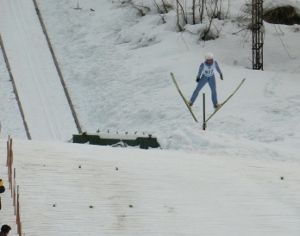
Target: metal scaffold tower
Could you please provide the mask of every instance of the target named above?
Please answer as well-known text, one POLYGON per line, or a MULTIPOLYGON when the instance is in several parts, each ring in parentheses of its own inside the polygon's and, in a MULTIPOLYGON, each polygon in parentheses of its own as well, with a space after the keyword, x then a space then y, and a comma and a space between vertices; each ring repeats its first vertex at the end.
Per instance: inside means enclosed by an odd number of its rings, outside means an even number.
POLYGON ((252 0, 252 61, 253 69, 258 70, 263 70, 263 36, 264 32, 263 19, 263 0, 252 0))

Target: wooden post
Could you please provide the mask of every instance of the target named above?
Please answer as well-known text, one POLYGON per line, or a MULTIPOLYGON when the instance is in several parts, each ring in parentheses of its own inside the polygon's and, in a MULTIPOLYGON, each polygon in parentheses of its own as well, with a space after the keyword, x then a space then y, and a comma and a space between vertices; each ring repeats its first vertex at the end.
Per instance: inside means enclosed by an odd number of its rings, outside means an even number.
POLYGON ((17 209, 16 220, 16 224, 18 224, 20 220, 19 204, 19 186, 17 186, 17 209))
POLYGON ((14 167, 14 179, 13 194, 13 200, 14 212, 16 216, 16 188, 15 184, 16 174, 16 170, 14 167))
POLYGON ((11 136, 8 136, 7 147, 7 161, 6 166, 8 166, 9 162, 9 158, 10 152, 9 151, 10 143, 9 145, 10 137, 11 136))

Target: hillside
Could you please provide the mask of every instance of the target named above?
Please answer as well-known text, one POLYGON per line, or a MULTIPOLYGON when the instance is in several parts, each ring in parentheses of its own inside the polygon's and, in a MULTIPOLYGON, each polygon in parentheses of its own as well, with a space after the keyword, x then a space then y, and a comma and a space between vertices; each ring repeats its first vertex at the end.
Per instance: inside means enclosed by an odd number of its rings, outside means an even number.
MULTIPOLYGON (((186 25, 189 31, 179 32, 176 23, 176 13, 171 10, 163 15, 157 14, 151 0, 135 1, 152 8, 143 17, 136 8, 118 1, 72 0, 67 1, 37 0, 38 4, 83 130, 90 133, 121 134, 152 134, 157 137, 162 149, 140 150, 136 148, 118 148, 73 144, 57 139, 47 143, 38 138, 28 141, 16 102, 13 90, 3 58, 0 56, 0 118, 2 126, 0 143, 1 159, 0 172, 7 185, 6 150, 6 139, 9 134, 13 139, 14 166, 17 172, 16 182, 20 187, 21 215, 23 231, 26 235, 156 235, 275 235, 299 235, 300 230, 299 197, 299 143, 300 135, 299 114, 300 110, 299 77, 299 25, 275 25, 265 22, 264 71, 251 70, 251 35, 237 19, 244 11, 243 2, 231 0, 227 19, 213 21, 213 27, 220 35, 215 40, 203 41, 190 31, 201 29, 201 25, 186 25), (246 81, 241 88, 207 124, 207 130, 202 131, 202 125, 195 122, 184 105, 170 77, 170 72, 174 73, 183 92, 189 98, 196 86, 195 81, 199 66, 208 50, 213 52, 224 74, 224 81, 217 79, 218 98, 221 103, 245 77, 246 81)), ((8 191, 1 196, 5 204, 1 212, 0 224, 9 223, 13 229, 10 235, 17 235, 10 195, 8 191)), ((206 94, 206 116, 213 112, 209 88, 206 84, 193 106, 196 116, 202 121, 202 93, 206 94)), ((299 9, 298 1, 279 1, 264 1, 269 6, 281 5, 285 2, 299 9)), ((39 60, 29 57, 26 63, 41 71, 39 60)), ((23 1, 25 14, 34 10, 32 1, 23 1)), ((0 7, 9 4, 20 7, 17 0, 0 0, 0 7)), ((55 97, 59 101, 56 89, 47 89, 49 98, 55 97)), ((12 36, 10 45, 18 45, 24 41, 12 36)), ((36 34, 28 34, 28 42, 34 42, 36 34)), ((71 139, 72 133, 62 127, 62 132, 71 139)), ((26 72, 32 67, 15 63, 26 72)), ((29 18, 34 21, 38 20, 36 15, 28 14, 29 18)), ((0 15, 0 25, 5 26, 4 17, 0 15)), ((31 114, 32 119, 40 119, 39 115, 31 114)), ((70 112, 66 109, 59 111, 64 115, 70 112)), ((43 54, 36 46, 36 55, 43 54)), ((13 59, 17 60, 19 54, 13 54, 13 59)), ((29 91, 24 91, 27 96, 33 94, 29 91)), ((42 66, 48 69, 48 61, 42 66)), ((223 0, 225 8, 228 2, 223 0)))

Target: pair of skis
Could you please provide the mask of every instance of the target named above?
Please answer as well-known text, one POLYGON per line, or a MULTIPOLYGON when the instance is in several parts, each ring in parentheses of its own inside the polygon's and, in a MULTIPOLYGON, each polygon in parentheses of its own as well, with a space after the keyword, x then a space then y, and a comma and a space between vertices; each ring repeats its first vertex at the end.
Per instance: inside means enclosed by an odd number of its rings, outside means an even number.
MULTIPOLYGON (((220 106, 216 109, 215 110, 204 122, 204 127, 205 127, 207 122, 215 115, 217 111, 221 109, 228 100, 237 92, 244 82, 245 82, 246 78, 244 78, 233 92, 226 98, 224 102, 220 104, 220 106)), ((189 107, 188 101, 185 97, 180 88, 177 82, 173 73, 171 71, 171 76, 174 83, 177 89, 183 100, 190 112, 195 121, 198 122, 198 121, 191 107, 190 105, 189 107)))

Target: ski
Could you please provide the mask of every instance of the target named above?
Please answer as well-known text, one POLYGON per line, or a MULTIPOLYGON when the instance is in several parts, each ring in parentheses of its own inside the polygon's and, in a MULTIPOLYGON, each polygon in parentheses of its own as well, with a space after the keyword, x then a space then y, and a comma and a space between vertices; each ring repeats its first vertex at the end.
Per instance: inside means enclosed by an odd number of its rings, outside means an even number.
POLYGON ((228 100, 237 92, 244 82, 245 82, 246 78, 244 78, 237 87, 229 96, 224 102, 220 104, 220 106, 216 109, 215 110, 209 117, 205 120, 204 125, 215 115, 217 111, 221 109, 228 100))
POLYGON ((180 89, 178 84, 173 73, 172 72, 170 73, 173 81, 177 89, 185 104, 189 110, 195 121, 198 122, 198 121, 192 109, 188 104, 188 102, 182 92, 181 89, 180 89))

